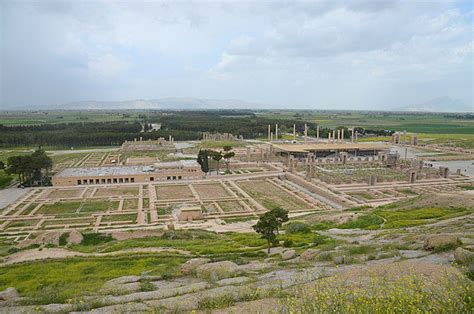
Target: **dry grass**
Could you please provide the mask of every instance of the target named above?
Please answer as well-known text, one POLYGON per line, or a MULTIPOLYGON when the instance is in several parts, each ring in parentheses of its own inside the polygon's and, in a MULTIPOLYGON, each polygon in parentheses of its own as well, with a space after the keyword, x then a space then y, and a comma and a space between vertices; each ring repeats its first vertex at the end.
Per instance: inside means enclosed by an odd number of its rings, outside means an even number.
POLYGON ((128 188, 98 188, 94 196, 99 197, 122 196, 126 195, 133 196, 138 196, 138 188, 136 187, 130 187, 128 188))
POLYGON ((196 191, 202 199, 211 199, 221 197, 225 197, 229 196, 229 193, 219 184, 193 184, 193 186, 196 191))
POLYGON ((163 199, 167 200, 172 199, 193 199, 194 197, 192 192, 188 186, 186 185, 172 185, 168 186, 157 186, 156 188, 158 201, 163 199))

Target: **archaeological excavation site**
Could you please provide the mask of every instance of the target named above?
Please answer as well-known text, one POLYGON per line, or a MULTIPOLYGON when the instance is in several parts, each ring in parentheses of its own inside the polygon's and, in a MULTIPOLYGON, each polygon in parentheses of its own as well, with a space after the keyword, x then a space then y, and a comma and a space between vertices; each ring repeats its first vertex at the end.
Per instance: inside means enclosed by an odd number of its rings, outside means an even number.
MULTIPOLYGON (((359 303, 368 299, 354 288, 365 282, 377 282, 377 290, 370 291, 370 298, 395 291, 411 292, 423 288, 422 297, 440 293, 436 288, 442 286, 463 313, 472 303, 459 301, 472 291, 473 230, 473 177, 463 169, 434 164, 423 158, 423 152, 433 148, 418 143, 417 134, 394 133, 388 141, 364 141, 355 127, 332 130, 323 139, 319 126, 313 131, 305 124, 282 132, 277 125, 267 125, 265 139, 249 140, 228 133, 202 132, 200 141, 176 141, 171 136, 154 140, 135 138, 114 149, 88 151, 78 154, 53 154, 52 185, 26 188, 1 211, 0 234, 4 246, 0 285, 9 285, 0 294, 0 313, 41 311, 48 312, 184 312, 193 311, 238 313, 293 312, 297 306, 303 312, 319 311, 310 299, 327 305, 326 311, 334 310, 334 291, 341 291, 359 303), (263 233, 256 226, 267 217, 275 217, 275 225, 263 233), (24 281, 15 280, 25 269, 31 278, 24 281), (420 278, 430 279, 419 283, 420 278)), ((422 306, 428 311, 441 308, 452 309, 453 304, 442 301, 428 305, 423 299, 411 304, 406 294, 400 293, 399 297, 411 311, 422 306)), ((370 306, 395 306, 381 299, 370 306)), ((472 153, 461 150, 456 153, 462 157, 472 153)))

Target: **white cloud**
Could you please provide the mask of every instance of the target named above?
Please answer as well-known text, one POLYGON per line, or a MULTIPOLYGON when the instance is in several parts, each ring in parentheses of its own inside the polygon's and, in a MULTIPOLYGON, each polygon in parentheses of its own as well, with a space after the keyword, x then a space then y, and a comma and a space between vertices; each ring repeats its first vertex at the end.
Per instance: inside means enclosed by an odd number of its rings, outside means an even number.
POLYGON ((48 103, 100 98, 105 99, 177 96, 195 96, 207 98, 237 98, 280 105, 353 107, 357 106, 371 108, 376 104, 391 105, 395 103, 445 95, 472 103, 472 87, 473 64, 472 12, 465 12, 452 1, 343 0, 279 1, 151 1, 118 2, 112 1, 87 1, 81 2, 44 0, 40 2, 0 2, 3 9, 2 36, 2 101, 10 103, 48 103), (25 86, 29 86, 29 93, 22 92, 25 86))
POLYGON ((102 79, 107 78, 112 78, 120 74, 128 69, 130 65, 128 62, 113 55, 109 53, 108 54, 92 57, 88 62, 88 68, 92 76, 97 77, 102 79))

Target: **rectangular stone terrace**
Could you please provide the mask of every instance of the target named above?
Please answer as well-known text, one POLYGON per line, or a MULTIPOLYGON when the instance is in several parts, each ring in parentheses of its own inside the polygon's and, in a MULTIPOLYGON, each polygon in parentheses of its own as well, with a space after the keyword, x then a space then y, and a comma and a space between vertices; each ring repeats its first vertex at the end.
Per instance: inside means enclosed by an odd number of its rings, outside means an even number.
POLYGON ((33 188, 23 197, 0 212, 0 237, 9 237, 19 241, 41 231, 68 230, 75 229, 96 231, 138 229, 156 227, 160 228, 169 223, 177 221, 176 214, 180 208, 198 206, 203 210, 203 220, 251 216, 255 217, 273 207, 280 206, 294 213, 324 210, 330 210, 334 208, 323 201, 315 199, 286 182, 281 177, 284 173, 277 171, 248 172, 242 168, 242 174, 238 175, 215 176, 204 180, 193 180, 170 182, 155 182, 128 184, 114 184, 79 186, 33 188))

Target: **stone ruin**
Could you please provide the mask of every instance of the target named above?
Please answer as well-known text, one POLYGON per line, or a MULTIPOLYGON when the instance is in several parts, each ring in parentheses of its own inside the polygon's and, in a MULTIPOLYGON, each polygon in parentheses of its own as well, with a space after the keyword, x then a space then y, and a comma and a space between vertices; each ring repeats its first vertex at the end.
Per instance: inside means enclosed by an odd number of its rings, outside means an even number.
POLYGON ((230 133, 217 133, 219 132, 214 133, 206 132, 202 132, 202 140, 205 141, 243 141, 243 136, 241 135, 237 136, 230 133))
POLYGON ((125 152, 138 151, 159 151, 165 149, 174 149, 174 138, 170 135, 168 140, 162 137, 155 140, 143 140, 142 136, 138 140, 135 137, 133 141, 125 141, 121 147, 121 151, 125 152))

